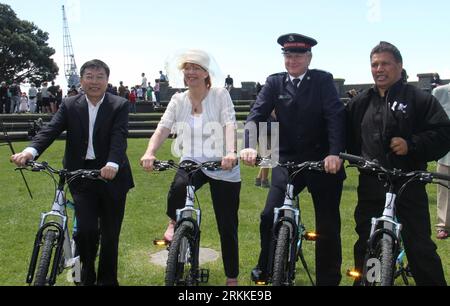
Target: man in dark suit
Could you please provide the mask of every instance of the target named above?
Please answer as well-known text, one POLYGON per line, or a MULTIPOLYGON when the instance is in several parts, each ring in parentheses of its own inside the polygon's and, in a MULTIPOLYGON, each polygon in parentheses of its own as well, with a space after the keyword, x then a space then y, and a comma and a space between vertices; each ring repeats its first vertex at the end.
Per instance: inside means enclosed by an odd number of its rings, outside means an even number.
MULTIPOLYGON (((340 218, 339 207, 343 182, 345 175, 338 154, 345 149, 345 117, 344 106, 338 98, 331 74, 323 71, 308 69, 312 56, 311 47, 317 44, 316 40, 303 35, 293 33, 280 36, 278 42, 282 47, 287 72, 274 74, 268 77, 264 86, 258 95, 255 104, 246 121, 258 123, 266 121, 273 109, 279 122, 279 157, 282 162, 290 161, 299 162, 324 160, 326 173, 304 171, 294 179, 294 194, 299 194, 306 186, 312 195, 315 210, 316 224, 319 239, 316 243, 316 277, 318 285, 339 285, 341 278, 341 261, 340 218)), ((261 251, 257 267, 252 272, 252 280, 266 280, 269 269, 269 255, 272 249, 272 232, 274 208, 282 206, 284 200, 288 175, 288 169, 277 167, 273 169, 272 182, 264 210, 261 215, 260 233, 261 237, 261 251)), ((245 164, 254 165, 257 151, 248 147, 241 152, 241 158, 245 164)))
POLYGON ((75 203, 75 211, 78 229, 76 239, 79 248, 82 267, 81 280, 84 285, 118 285, 117 276, 118 247, 120 231, 124 213, 127 192, 134 184, 128 159, 126 155, 128 127, 128 102, 123 98, 106 93, 110 71, 108 66, 100 60, 92 60, 85 63, 81 68, 81 84, 85 94, 80 94, 66 99, 49 124, 42 128, 32 141, 29 147, 22 152, 12 156, 11 161, 18 165, 24 165, 26 161, 41 155, 63 131, 67 131, 65 153, 63 163, 64 167, 70 171, 80 169, 100 169, 102 177, 109 181, 105 183, 100 181, 77 180, 69 186, 75 203), (99 234, 101 238, 99 263, 97 276, 95 270, 95 262, 99 240, 99 234))

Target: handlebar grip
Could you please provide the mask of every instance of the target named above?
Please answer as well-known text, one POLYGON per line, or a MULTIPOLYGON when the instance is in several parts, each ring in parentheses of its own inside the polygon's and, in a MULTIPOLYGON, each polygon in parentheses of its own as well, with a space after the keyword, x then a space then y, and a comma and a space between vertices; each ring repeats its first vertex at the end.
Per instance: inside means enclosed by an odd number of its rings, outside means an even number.
POLYGON ((354 155, 345 153, 339 153, 339 157, 342 159, 347 160, 350 162, 357 163, 366 163, 367 161, 363 158, 359 156, 354 155))
POLYGON ((432 174, 433 178, 437 179, 450 181, 450 175, 445 174, 441 173, 432 172, 432 174))

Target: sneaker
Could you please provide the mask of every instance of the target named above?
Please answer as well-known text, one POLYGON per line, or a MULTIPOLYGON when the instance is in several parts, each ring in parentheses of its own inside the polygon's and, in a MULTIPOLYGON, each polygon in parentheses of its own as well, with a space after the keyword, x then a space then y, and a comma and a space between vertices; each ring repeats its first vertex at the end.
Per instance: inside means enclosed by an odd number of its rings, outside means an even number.
POLYGON ((175 225, 176 225, 176 221, 170 219, 168 225, 168 226, 164 234, 164 240, 168 241, 166 242, 171 242, 173 238, 175 225))
POLYGON ((439 229, 437 232, 436 238, 441 240, 446 239, 447 239, 449 234, 447 230, 439 229))
POLYGON ((270 188, 270 183, 268 179, 264 180, 261 180, 261 184, 260 186, 264 188, 270 188))
POLYGON ((261 186, 261 179, 260 178, 256 178, 255 181, 255 186, 261 186))

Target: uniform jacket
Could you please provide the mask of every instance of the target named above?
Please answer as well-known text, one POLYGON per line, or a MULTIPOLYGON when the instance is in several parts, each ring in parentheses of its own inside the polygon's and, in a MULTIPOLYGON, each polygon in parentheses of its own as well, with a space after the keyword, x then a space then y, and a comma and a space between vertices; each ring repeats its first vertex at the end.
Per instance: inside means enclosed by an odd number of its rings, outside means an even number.
MULTIPOLYGON (((405 84, 400 80, 389 89, 386 96, 386 102, 389 108, 390 115, 385 123, 384 137, 387 145, 392 137, 402 137, 408 142, 408 155, 400 156, 390 153, 388 159, 391 167, 407 170, 426 170, 427 162, 439 159, 450 150, 450 120, 436 98, 412 85, 405 84)), ((347 105, 347 149, 350 154, 361 155, 361 123, 371 100, 373 94, 377 94, 374 87, 366 90, 351 100, 347 105)), ((386 153, 391 150, 387 146, 386 153)))
POLYGON ((280 161, 292 161, 321 160, 330 154, 337 155, 345 149, 345 112, 344 105, 340 102, 331 74, 320 70, 308 70, 298 88, 294 88, 287 72, 274 74, 268 77, 264 86, 258 95, 255 103, 246 121, 252 121, 257 123, 266 121, 274 108, 280 130, 279 141, 280 161))
MULTIPOLYGON (((110 183, 126 191, 134 186, 133 180, 129 163, 126 153, 127 146, 128 124, 128 102, 123 98, 106 93, 103 102, 98 111, 94 127, 93 138, 93 142, 96 158, 103 167, 108 162, 113 162, 119 165, 119 171, 114 180, 110 183)), ((38 134, 34 137, 30 146, 36 149, 41 155, 63 131, 67 131, 66 138, 65 154, 63 162, 64 168, 71 171, 83 168, 88 145, 89 129, 89 122, 88 103, 84 94, 80 94, 65 99, 61 105, 59 110, 53 117, 49 124, 43 127, 38 134)))

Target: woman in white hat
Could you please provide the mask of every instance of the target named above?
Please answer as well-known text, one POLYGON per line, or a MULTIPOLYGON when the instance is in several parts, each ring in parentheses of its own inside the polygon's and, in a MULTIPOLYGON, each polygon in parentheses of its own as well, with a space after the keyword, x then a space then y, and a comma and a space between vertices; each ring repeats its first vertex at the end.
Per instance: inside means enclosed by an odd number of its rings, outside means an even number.
MULTIPOLYGON (((177 67, 183 73, 184 84, 189 89, 185 92, 174 94, 169 103, 166 110, 149 142, 148 147, 140 162, 145 170, 151 171, 156 157, 156 152, 173 129, 177 136, 175 144, 172 148, 172 154, 181 156, 181 161, 188 160, 199 162, 221 160, 223 170, 217 171, 210 171, 206 170, 198 171, 193 175, 193 183, 197 190, 207 182, 210 186, 211 195, 220 237, 223 262, 228 285, 237 285, 237 277, 239 273, 238 234, 238 213, 241 182, 235 143, 236 118, 233 103, 226 88, 212 87, 211 80, 212 71, 211 58, 206 52, 199 50, 189 50, 177 56, 177 67)), ((173 236, 176 214, 176 209, 184 207, 186 192, 186 173, 180 169, 176 174, 169 191, 168 196, 167 214, 170 218, 169 225, 164 235, 164 239, 171 241, 173 236)))

